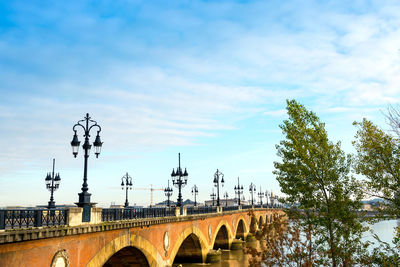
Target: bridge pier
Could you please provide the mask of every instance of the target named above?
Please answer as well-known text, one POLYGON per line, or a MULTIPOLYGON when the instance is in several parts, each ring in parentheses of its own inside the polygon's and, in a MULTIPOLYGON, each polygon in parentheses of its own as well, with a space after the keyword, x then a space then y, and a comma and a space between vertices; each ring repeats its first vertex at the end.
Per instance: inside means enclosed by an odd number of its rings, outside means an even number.
POLYGON ((91 212, 90 221, 88 222, 83 222, 83 208, 79 207, 68 208, 68 214, 67 225, 72 227, 75 226, 92 224, 96 224, 101 223, 102 219, 101 215, 102 213, 102 208, 91 207, 91 212))

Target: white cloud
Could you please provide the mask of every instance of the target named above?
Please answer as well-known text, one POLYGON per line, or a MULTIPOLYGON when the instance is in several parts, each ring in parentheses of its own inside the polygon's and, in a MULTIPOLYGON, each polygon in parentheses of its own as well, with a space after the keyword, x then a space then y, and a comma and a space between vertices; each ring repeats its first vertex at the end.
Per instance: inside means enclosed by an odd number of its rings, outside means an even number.
POLYGON ((278 117, 286 115, 287 111, 284 109, 281 109, 277 110, 267 111, 263 113, 265 115, 276 116, 278 117))
MULTIPOLYGON (((270 3, 260 1, 254 4, 240 4, 222 3, 196 4, 196 12, 187 8, 179 9, 148 6, 139 14, 132 13, 139 23, 131 26, 130 15, 104 19, 96 10, 88 11, 84 4, 47 8, 20 6, 23 11, 16 22, 20 27, 4 31, 0 37, 0 92, 2 96, 0 103, 0 176, 9 181, 9 177, 16 177, 25 170, 41 170, 48 165, 48 159, 56 155, 68 166, 72 161, 69 145, 73 124, 88 112, 103 126, 104 156, 108 163, 127 157, 135 158, 141 149, 159 149, 165 147, 197 145, 201 140, 218 138, 221 132, 242 130, 252 125, 241 126, 246 119, 267 116, 277 119, 285 114, 285 100, 294 98, 319 112, 328 113, 332 121, 344 119, 351 121, 362 116, 368 116, 387 104, 399 102, 400 92, 400 32, 399 5, 379 4, 376 9, 352 14, 346 8, 306 4, 300 6, 290 2, 272 7, 270 3), (175 18, 167 20, 173 13, 175 18), (39 26, 47 24, 49 28, 39 26)), ((277 129, 261 129, 266 133, 276 133, 277 129)), ((265 169, 254 166, 254 170, 265 169)))

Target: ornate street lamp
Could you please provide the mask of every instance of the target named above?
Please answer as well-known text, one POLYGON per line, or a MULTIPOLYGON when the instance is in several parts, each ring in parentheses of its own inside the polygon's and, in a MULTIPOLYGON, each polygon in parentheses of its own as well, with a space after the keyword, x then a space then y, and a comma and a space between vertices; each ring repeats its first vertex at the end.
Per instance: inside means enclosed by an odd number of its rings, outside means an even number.
POLYGON ((226 201, 226 205, 224 206, 228 206, 228 192, 225 192, 224 195, 224 197, 226 201))
POLYGON ((281 204, 279 200, 279 196, 277 195, 275 195, 276 205, 277 208, 281 207, 281 204))
POLYGON ((214 185, 217 189, 217 206, 221 206, 220 205, 219 188, 220 182, 223 188, 224 182, 224 174, 222 173, 217 169, 217 170, 214 175, 214 179, 213 181, 214 185), (221 181, 220 179, 221 177, 221 181))
POLYGON ((59 173, 55 174, 54 169, 55 171, 55 159, 53 159, 53 168, 52 173, 47 173, 47 175, 45 179, 46 187, 51 193, 50 202, 49 200, 47 208, 49 209, 53 209, 55 208, 55 204, 53 194, 59 187, 59 186, 61 179, 59 173))
POLYGON ((243 194, 243 185, 240 185, 239 180, 239 176, 238 179, 238 185, 234 187, 235 193, 237 196, 238 202, 238 206, 242 205, 241 204, 240 202, 241 200, 240 195, 243 194))
POLYGON ((168 182, 168 188, 167 186, 164 190, 165 196, 167 196, 167 207, 170 207, 170 198, 172 195, 173 190, 169 185, 169 179, 168 182))
POLYGON ((211 192, 210 196, 212 200, 212 206, 214 206, 214 202, 216 198, 216 194, 214 193, 214 189, 213 187, 212 194, 211 192))
POLYGON ((251 194, 251 204, 254 205, 254 200, 253 195, 256 190, 256 187, 252 182, 249 187, 249 191, 251 194))
POLYGON ((269 192, 270 191, 266 190, 265 194, 266 200, 266 204, 268 208, 269 203, 268 198, 269 200, 269 192))
POLYGON ((188 174, 186 168, 185 168, 184 172, 182 172, 180 160, 180 153, 178 153, 179 164, 177 168, 176 169, 176 173, 174 169, 173 170, 171 174, 173 185, 177 187, 178 189, 178 193, 177 206, 180 207, 182 206, 182 196, 181 189, 185 186, 187 185, 188 174))
POLYGON ((272 191, 270 193, 270 204, 273 209, 275 203, 274 199, 274 195, 272 191))
POLYGON ((279 198, 279 196, 275 194, 273 195, 274 207, 276 207, 276 208, 280 207, 279 198))
POLYGON ((198 195, 198 188, 195 184, 192 188, 192 191, 191 191, 194 196, 194 206, 197 206, 196 196, 198 195))
POLYGON ((131 176, 127 173, 121 178, 121 187, 123 191, 125 188, 126 194, 126 198, 124 207, 127 208, 129 206, 128 197, 128 189, 131 190, 132 190, 132 180, 131 176))
POLYGON ((92 146, 89 141, 90 134, 90 130, 97 127, 97 133, 94 143, 93 141, 94 150, 94 154, 98 157, 101 151, 102 143, 99 134, 101 132, 101 128, 96 121, 92 120, 88 113, 87 113, 83 120, 79 120, 73 127, 74 134, 73 139, 71 142, 72 150, 74 157, 76 158, 79 149, 80 143, 78 139, 77 131, 77 127, 81 127, 85 133, 83 135, 85 139, 84 144, 81 146, 84 150, 84 174, 82 188, 81 187, 82 192, 78 194, 79 196, 79 202, 75 203, 80 207, 83 207, 83 211, 82 220, 84 222, 90 221, 90 207, 96 203, 90 203, 90 198, 91 194, 88 193, 87 174, 87 166, 90 150, 92 146))
POLYGON ((260 191, 258 192, 259 202, 260 205, 263 205, 263 200, 262 202, 264 195, 264 191, 263 193, 260 185, 260 191))

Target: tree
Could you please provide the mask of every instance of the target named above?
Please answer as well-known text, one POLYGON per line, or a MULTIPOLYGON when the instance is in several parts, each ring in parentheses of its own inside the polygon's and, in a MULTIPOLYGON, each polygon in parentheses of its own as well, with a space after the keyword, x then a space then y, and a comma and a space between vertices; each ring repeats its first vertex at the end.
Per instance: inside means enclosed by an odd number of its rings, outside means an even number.
POLYGON ((355 170, 358 174, 362 174, 366 178, 365 183, 365 189, 368 195, 381 198, 386 201, 380 204, 382 213, 400 217, 400 140, 385 132, 377 126, 367 119, 363 119, 362 122, 356 122, 352 123, 359 128, 358 129, 355 137, 356 139, 353 143, 357 151, 357 156, 355 164, 355 170))
POLYGON ((391 105, 389 105, 387 109, 387 113, 383 113, 386 118, 389 125, 394 133, 396 133, 399 138, 400 136, 400 106, 398 105, 395 107, 391 105))
POLYGON ((251 246, 245 246, 244 251, 245 253, 250 255, 249 260, 249 266, 276 266, 299 267, 307 267, 316 266, 318 263, 317 259, 318 257, 317 252, 311 238, 312 229, 310 226, 304 234, 299 230, 302 228, 300 222, 297 218, 291 218, 290 223, 288 223, 288 218, 286 215, 274 214, 272 221, 263 225, 260 237, 260 247, 256 248, 251 246))
MULTIPOLYGON (((378 197, 384 200, 377 210, 381 212, 380 219, 388 215, 398 219, 400 215, 400 116, 400 112, 398 107, 389 106, 386 114, 384 114, 394 136, 384 131, 372 122, 364 118, 361 122, 356 122, 352 123, 358 128, 353 144, 357 151, 357 156, 355 164, 355 171, 365 177, 364 184, 366 193, 370 196, 378 197)), ((380 246, 376 248, 375 247, 371 255, 372 261, 379 266, 400 266, 400 229, 398 228, 391 244, 386 243, 381 241, 378 236, 374 236, 380 246)))
POLYGON ((274 162, 275 169, 274 173, 277 177, 282 192, 287 195, 286 202, 298 204, 300 220, 304 225, 304 230, 311 225, 314 242, 318 248, 320 258, 319 264, 323 265, 340 266, 350 266, 362 260, 355 255, 360 254, 364 248, 361 242, 361 235, 365 229, 362 225, 357 211, 361 206, 362 193, 359 189, 360 185, 355 178, 350 175, 352 159, 343 152, 339 142, 335 143, 329 141, 325 125, 319 119, 315 113, 308 111, 305 107, 294 100, 287 100, 287 112, 289 117, 280 127, 285 137, 276 147, 278 156, 281 158, 281 162, 274 162))

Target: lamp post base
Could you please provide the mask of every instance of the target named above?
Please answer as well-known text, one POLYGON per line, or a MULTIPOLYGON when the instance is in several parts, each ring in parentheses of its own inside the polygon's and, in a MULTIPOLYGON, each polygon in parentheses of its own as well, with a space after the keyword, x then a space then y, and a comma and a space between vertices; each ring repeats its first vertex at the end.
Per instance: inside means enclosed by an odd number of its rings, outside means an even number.
POLYGON ((80 192, 82 193, 78 193, 79 197, 79 202, 75 203, 78 207, 82 207, 83 209, 82 218, 82 222, 90 222, 91 218, 91 208, 95 206, 98 203, 92 203, 90 202, 90 198, 91 194, 87 192, 80 192))
POLYGON ((55 202, 53 201, 49 201, 48 204, 47 208, 49 209, 53 209, 57 206, 55 206, 55 202))
POLYGON ((91 194, 87 192, 80 192, 82 193, 78 193, 79 198, 79 202, 75 204, 79 205, 77 206, 79 207, 83 207, 89 205, 90 205, 90 200, 91 194))

